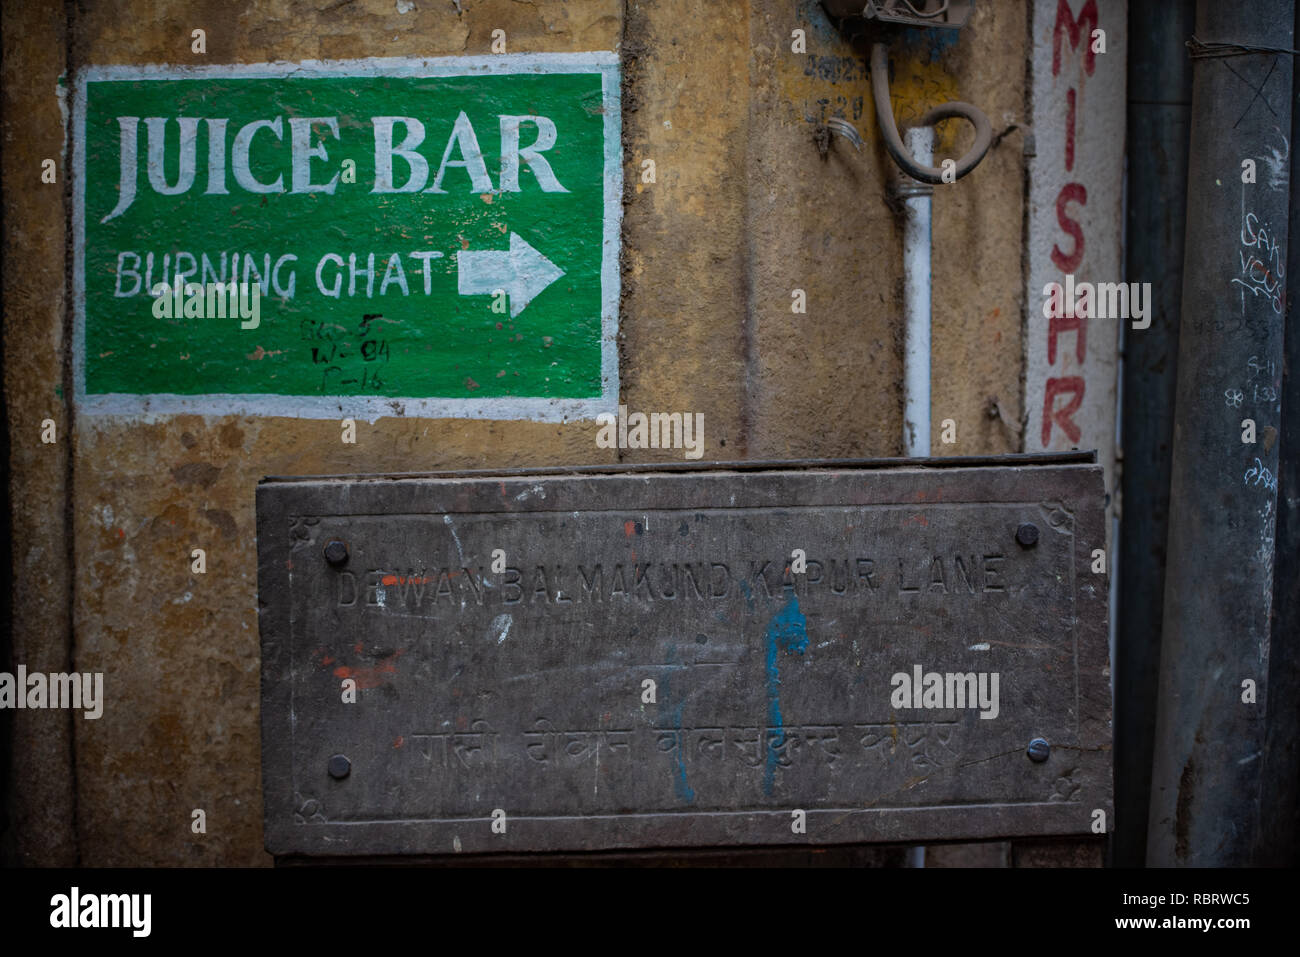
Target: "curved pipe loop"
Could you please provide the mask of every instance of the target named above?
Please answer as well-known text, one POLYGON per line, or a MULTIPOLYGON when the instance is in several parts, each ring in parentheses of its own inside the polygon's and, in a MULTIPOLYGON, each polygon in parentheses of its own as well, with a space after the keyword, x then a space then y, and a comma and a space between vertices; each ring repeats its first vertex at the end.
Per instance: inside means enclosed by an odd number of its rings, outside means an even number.
MULTIPOLYGON (((921 182, 936 185, 944 182, 942 168, 922 165, 916 162, 904 146, 895 122, 889 95, 887 50, 883 42, 872 45, 871 62, 871 83, 877 119, 887 151, 899 167, 911 177, 921 182)), ((965 102, 953 101, 934 108, 923 117, 918 125, 931 126, 941 120, 949 118, 965 118, 975 127, 974 145, 956 162, 954 179, 960 179, 974 169, 985 156, 992 143, 992 129, 989 120, 979 109, 965 102)))

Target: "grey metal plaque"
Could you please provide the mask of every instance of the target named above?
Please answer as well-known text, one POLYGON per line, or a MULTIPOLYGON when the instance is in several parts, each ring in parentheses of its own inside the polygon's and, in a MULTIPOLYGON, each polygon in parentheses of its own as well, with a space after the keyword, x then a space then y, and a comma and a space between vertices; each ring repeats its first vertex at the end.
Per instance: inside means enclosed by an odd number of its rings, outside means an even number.
POLYGON ((276 855, 416 854, 962 839, 1093 833, 1096 810, 1112 817, 1106 574, 1094 572, 1094 549, 1104 548, 1102 472, 1091 464, 994 467, 838 469, 267 480, 257 490, 266 845, 276 855))

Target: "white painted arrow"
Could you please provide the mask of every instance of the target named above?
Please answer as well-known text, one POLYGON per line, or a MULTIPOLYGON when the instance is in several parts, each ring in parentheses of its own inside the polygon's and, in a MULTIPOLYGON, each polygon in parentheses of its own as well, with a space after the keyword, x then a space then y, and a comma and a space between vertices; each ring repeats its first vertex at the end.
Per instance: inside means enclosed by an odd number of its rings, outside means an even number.
POLYGON ((473 251, 458 251, 458 290, 460 295, 489 295, 503 289, 509 297, 510 313, 512 319, 525 309, 529 302, 565 273, 522 238, 511 232, 509 250, 473 251))

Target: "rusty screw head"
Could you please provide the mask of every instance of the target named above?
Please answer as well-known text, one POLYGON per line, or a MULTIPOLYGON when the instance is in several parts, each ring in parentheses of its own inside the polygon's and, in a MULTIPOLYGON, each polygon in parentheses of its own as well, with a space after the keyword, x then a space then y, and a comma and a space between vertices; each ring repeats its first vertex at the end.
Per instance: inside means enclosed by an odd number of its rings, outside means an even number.
POLYGON ((331 540, 325 545, 324 552, 324 556, 331 565, 338 566, 347 562, 349 556, 349 552, 347 544, 340 540, 331 540))
POLYGON ((341 754, 336 754, 331 756, 328 762, 328 772, 330 776, 337 780, 345 779, 350 773, 350 760, 345 756, 341 754))
POLYGON ((1038 543, 1039 533, 1037 526, 1032 523, 1023 523, 1017 528, 1016 535, 1017 542, 1022 546, 1027 548, 1032 547, 1038 543))
POLYGON ((1037 763, 1041 763, 1046 761, 1050 755, 1050 747, 1047 741, 1041 738, 1034 738, 1029 744, 1027 750, 1028 757, 1033 761, 1037 763))

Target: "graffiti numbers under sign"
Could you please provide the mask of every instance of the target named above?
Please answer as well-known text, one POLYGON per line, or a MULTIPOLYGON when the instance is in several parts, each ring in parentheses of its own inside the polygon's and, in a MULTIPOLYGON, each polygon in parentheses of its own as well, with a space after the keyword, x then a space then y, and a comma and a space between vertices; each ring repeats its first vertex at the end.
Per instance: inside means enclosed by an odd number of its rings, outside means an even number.
POLYGON ((612 406, 617 392, 616 335, 621 182, 619 81, 615 54, 591 53, 309 63, 267 66, 89 68, 80 78, 75 105, 76 367, 80 402, 87 411, 315 416, 441 415, 555 420, 591 416, 612 406), (255 322, 223 306, 231 283, 260 299, 255 322))

